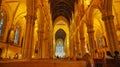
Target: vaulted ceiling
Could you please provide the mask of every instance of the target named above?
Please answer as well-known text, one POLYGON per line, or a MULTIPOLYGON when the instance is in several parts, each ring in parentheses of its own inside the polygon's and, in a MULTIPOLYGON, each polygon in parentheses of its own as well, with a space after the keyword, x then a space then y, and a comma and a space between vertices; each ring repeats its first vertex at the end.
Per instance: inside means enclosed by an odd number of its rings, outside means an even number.
POLYGON ((64 40, 66 36, 66 34, 64 30, 60 29, 56 32, 55 37, 56 40, 60 38, 60 39, 64 40))
POLYGON ((49 0, 50 4, 50 6, 52 17, 53 23, 54 21, 57 17, 61 16, 65 17, 69 22, 72 17, 72 12, 74 12, 74 5, 76 1, 77 3, 77 0, 49 0))

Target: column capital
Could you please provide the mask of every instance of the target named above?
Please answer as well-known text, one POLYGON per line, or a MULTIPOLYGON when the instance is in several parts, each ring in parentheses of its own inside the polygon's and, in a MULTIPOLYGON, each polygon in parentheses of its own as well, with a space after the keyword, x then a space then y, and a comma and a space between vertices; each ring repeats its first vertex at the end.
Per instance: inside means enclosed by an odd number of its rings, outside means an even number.
POLYGON ((88 30, 87 28, 87 33, 94 33, 94 32, 93 28, 89 28, 88 30))
POLYGON ((44 38, 43 40, 48 40, 48 38, 44 38))
POLYGON ((85 37, 80 37, 80 40, 85 40, 85 37))
POLYGON ((44 33, 44 31, 42 31, 38 30, 37 33, 44 33))
POLYGON ((38 18, 34 15, 26 15, 25 18, 27 19, 36 20, 38 18))
POLYGON ((106 20, 110 20, 114 19, 114 16, 112 15, 108 15, 106 16, 102 16, 102 20, 105 21, 106 20))
POLYGON ((79 44, 79 41, 76 41, 76 44, 79 44))
POLYGON ((26 15, 25 17, 27 21, 27 23, 32 23, 34 26, 35 22, 35 19, 36 21, 37 17, 33 15, 26 15))

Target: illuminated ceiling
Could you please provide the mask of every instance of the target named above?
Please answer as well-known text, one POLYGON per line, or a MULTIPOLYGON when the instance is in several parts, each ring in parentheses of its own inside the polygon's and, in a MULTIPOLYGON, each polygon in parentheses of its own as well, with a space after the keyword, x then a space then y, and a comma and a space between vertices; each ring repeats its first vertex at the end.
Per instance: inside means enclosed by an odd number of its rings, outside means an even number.
POLYGON ((65 17, 69 22, 72 17, 72 13, 74 10, 74 5, 76 1, 77 3, 77 0, 49 0, 50 4, 50 6, 52 17, 53 23, 54 21, 57 17, 61 16, 65 17))
MULTIPOLYGON (((9 18, 9 22, 10 20, 14 26, 15 25, 19 22, 21 26, 23 29, 24 31, 25 29, 25 25, 26 27, 25 23, 26 21, 24 17, 26 16, 27 10, 26 12, 27 7, 26 4, 26 0, 7 0, 3 0, 3 8, 7 9, 7 11, 9 15, 8 14, 9 18)), ((65 18, 65 22, 67 22, 66 19, 67 19, 69 23, 71 18, 72 18, 72 14, 74 11, 74 5, 76 1, 77 3, 77 0, 49 0, 50 6, 50 12, 51 10, 52 18, 53 22, 59 17, 61 16, 65 18)), ((119 9, 120 5, 120 0, 113 0, 113 12, 114 12, 113 14, 116 21, 115 20, 116 25, 119 25, 120 27, 119 23, 120 25, 120 18, 119 20, 120 16, 120 7, 119 9)), ((45 0, 44 2, 47 3, 44 5, 48 5, 48 1, 45 0)), ((84 0, 88 2, 90 0, 84 0)), ((97 27, 96 25, 95 27, 97 27)), ((28 1, 30 0, 27 0, 28 1)))

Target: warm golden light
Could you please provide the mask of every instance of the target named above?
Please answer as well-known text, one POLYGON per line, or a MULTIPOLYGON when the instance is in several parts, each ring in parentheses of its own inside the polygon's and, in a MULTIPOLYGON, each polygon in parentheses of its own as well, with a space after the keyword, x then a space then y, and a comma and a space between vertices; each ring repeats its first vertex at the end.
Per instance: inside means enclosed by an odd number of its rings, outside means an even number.
POLYGON ((2 4, 0 6, 0 14, 1 14, 0 21, 1 22, 0 27, 0 48, 3 50, 2 57, 5 58, 13 59, 16 53, 18 53, 19 57, 19 59, 23 58, 27 59, 36 58, 56 58, 57 55, 61 56, 65 58, 71 58, 76 60, 76 57, 78 60, 78 56, 83 56, 86 52, 90 53, 94 57, 95 52, 99 54, 97 56, 98 58, 100 53, 101 54, 100 58, 104 56, 103 55, 107 50, 111 51, 113 55, 114 51, 116 50, 120 52, 120 18, 120 1, 116 0, 111 1, 113 2, 109 2, 102 0, 73 0, 75 1, 69 0, 59 0, 61 1, 55 0, 6 0, 2 0, 2 4), (60 51, 59 49, 57 54, 56 49, 58 48, 55 46, 61 46, 60 49, 62 49, 62 52, 59 52, 60 51), (63 34, 59 34, 62 32, 57 32, 61 29, 63 34), (59 41, 61 41, 60 45, 58 45, 59 41), (16 35, 16 28, 18 32, 16 35), (110 6, 107 9, 106 6, 110 6), (1 12, 2 9, 4 13, 1 12), (19 29, 17 29, 18 26, 19 29))

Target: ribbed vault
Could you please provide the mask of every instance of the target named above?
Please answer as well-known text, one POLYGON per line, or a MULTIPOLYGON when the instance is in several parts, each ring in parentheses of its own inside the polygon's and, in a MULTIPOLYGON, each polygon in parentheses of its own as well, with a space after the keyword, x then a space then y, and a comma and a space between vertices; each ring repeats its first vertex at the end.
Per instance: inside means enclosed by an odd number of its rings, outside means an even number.
POLYGON ((57 17, 61 16, 65 17, 69 22, 72 16, 72 12, 74 12, 74 5, 77 0, 49 0, 50 4, 50 6, 52 17, 53 23, 54 21, 57 17))

